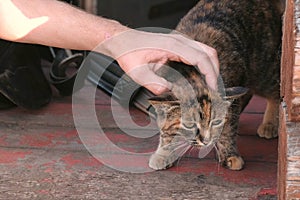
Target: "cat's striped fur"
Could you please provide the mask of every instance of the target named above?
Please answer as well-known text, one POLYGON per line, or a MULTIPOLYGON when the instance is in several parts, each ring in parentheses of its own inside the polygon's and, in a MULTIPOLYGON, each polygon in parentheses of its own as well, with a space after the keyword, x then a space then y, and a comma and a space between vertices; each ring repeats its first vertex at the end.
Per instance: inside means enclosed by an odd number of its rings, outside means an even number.
POLYGON ((176 30, 196 40, 211 46, 217 50, 220 63, 220 73, 226 88, 232 88, 233 95, 229 94, 225 97, 214 92, 209 91, 203 78, 195 68, 185 66, 181 63, 170 63, 171 67, 181 73, 184 78, 174 78, 169 69, 164 69, 159 72, 174 84, 173 94, 168 94, 152 99, 151 102, 156 109, 158 124, 161 131, 160 144, 156 152, 150 158, 150 167, 157 169, 163 169, 168 167, 178 158, 177 151, 180 145, 187 149, 190 145, 201 148, 214 143, 222 165, 233 170, 238 170, 242 169, 244 162, 237 149, 236 142, 236 137, 238 133, 238 122, 240 113, 254 94, 267 98, 267 107, 264 119, 258 130, 258 135, 267 139, 277 137, 278 120, 280 67, 281 21, 282 11, 279 0, 241 0, 237 1, 227 0, 201 0, 179 23, 176 30), (241 92, 231 87, 242 87, 249 88, 247 93, 241 92))

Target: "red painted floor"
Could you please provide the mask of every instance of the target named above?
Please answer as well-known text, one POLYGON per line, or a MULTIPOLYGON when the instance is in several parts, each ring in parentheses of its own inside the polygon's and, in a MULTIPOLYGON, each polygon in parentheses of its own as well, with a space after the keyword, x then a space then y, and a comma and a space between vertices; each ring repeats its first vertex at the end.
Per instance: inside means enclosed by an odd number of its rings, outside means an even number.
MULTIPOLYGON (((98 195, 104 197, 99 199, 111 199, 105 198, 105 193, 98 188, 96 193, 96 189, 88 189, 86 183, 91 184, 90 188, 95 188, 98 183, 91 180, 97 179, 97 174, 101 173, 102 179, 97 182, 107 189, 107 197, 116 193, 125 192, 119 188, 124 175, 132 182, 141 181, 145 182, 149 179, 172 176, 196 177, 199 185, 199 180, 206 176, 206 181, 213 177, 212 181, 207 183, 212 187, 233 187, 232 191, 246 188, 250 195, 246 198, 236 195, 236 199, 251 199, 276 198, 277 152, 277 139, 269 140, 262 139, 256 136, 256 130, 263 116, 265 105, 264 100, 258 97, 254 97, 242 115, 240 121, 240 134, 238 141, 240 151, 246 163, 245 168, 241 171, 230 171, 219 166, 214 158, 214 153, 210 153, 206 158, 198 159, 195 151, 190 152, 177 162, 176 166, 165 171, 149 173, 142 176, 133 175, 108 168, 105 163, 101 162, 89 153, 79 136, 84 137, 84 144, 94 148, 104 154, 104 159, 118 161, 112 165, 129 171, 134 170, 140 171, 147 169, 148 153, 154 150, 157 144, 157 136, 147 137, 155 132, 155 127, 149 126, 150 121, 149 117, 135 108, 131 109, 131 119, 139 125, 133 128, 128 122, 128 118, 119 116, 119 125, 115 125, 111 112, 111 107, 118 112, 122 113, 122 108, 115 103, 111 105, 110 98, 101 91, 97 91, 95 108, 97 116, 104 134, 98 134, 98 129, 87 131, 85 135, 79 134, 73 121, 71 97, 63 98, 56 97, 50 105, 40 110, 30 111, 16 108, 0 111, 0 199, 24 199, 28 198, 55 199, 94 199, 98 195), (121 153, 106 146, 106 138, 118 147, 126 152, 121 153), (76 187, 82 178, 91 176, 95 177, 88 179, 82 190, 76 187), (111 178, 105 176, 106 173, 119 177, 120 181, 110 182, 111 178), (131 137, 128 133, 142 134, 144 138, 131 137), (102 183, 104 175, 107 181, 102 183), (132 152, 138 156, 131 157, 132 152), (80 196, 84 194, 90 194, 86 197, 80 196), (69 186, 70 190, 65 191, 69 186)), ((85 115, 87 105, 83 104, 78 105, 82 111, 83 126, 89 124, 90 120, 85 115)), ((182 195, 190 190, 179 192, 177 197, 171 198, 173 193, 168 194, 166 199, 184 199, 182 195)), ((140 199, 134 197, 134 185, 128 186, 127 191, 132 191, 131 195, 132 199, 140 199)), ((148 183, 153 187, 164 180, 148 183)), ((185 184, 185 188, 189 182, 193 185, 195 180, 191 178, 185 184)), ((174 191, 169 188, 163 191, 174 191)), ((156 199, 164 199, 162 196, 156 199)))

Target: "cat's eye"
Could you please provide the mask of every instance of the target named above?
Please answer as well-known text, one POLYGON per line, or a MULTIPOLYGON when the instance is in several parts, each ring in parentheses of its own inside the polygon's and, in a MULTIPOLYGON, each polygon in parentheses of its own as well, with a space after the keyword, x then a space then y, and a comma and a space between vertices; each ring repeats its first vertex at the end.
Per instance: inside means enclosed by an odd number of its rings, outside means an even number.
POLYGON ((217 126, 221 124, 222 124, 222 120, 215 120, 213 121, 212 122, 212 126, 217 126))
POLYGON ((194 123, 184 123, 182 124, 184 128, 188 129, 192 129, 196 128, 196 124, 194 123))

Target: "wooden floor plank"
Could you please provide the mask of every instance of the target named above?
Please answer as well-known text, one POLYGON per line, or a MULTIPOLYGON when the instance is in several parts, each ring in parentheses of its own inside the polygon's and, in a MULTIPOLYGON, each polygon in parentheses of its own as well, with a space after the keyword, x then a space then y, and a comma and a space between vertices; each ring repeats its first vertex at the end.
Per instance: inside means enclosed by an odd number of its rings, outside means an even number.
MULTIPOLYGON (((42 176, 48 177, 58 173, 80 173, 87 176, 99 172, 105 173, 108 168, 104 161, 100 159, 87 150, 87 145, 94 147, 101 147, 101 154, 115 160, 126 160, 118 163, 128 170, 143 169, 148 167, 149 154, 155 150, 158 143, 158 138, 156 125, 152 123, 149 117, 135 108, 131 108, 130 115, 130 120, 122 113, 123 108, 116 103, 112 103, 105 93, 97 92, 98 98, 95 106, 97 110, 97 119, 101 123, 103 134, 97 129, 90 128, 87 132, 79 133, 73 121, 71 98, 57 98, 48 106, 38 111, 29 111, 19 108, 0 111, 0 168, 7 174, 13 173, 15 178, 29 171, 38 171, 43 174, 30 176, 36 180, 42 176), (126 154, 114 150, 106 151, 106 139, 119 148, 125 150, 126 154), (111 111, 112 106, 120 113, 118 117, 118 126, 111 111), (131 159, 130 155, 133 152, 140 156, 135 159, 131 159), (130 126, 129 121, 136 123, 136 127, 130 126), (88 139, 83 141, 83 137, 88 139)), ((258 108, 254 105, 260 105, 261 98, 255 98, 249 106, 241 116, 240 133, 238 140, 239 149, 246 162, 245 169, 235 172, 222 168, 215 159, 215 154, 211 153, 205 158, 199 159, 197 150, 190 151, 176 163, 175 167, 163 172, 175 174, 189 174, 193 177, 214 177, 212 185, 221 180, 230 184, 251 187, 256 191, 258 187, 263 193, 267 187, 272 191, 276 191, 277 155, 277 140, 265 140, 256 136, 256 130, 262 118, 262 112, 263 106, 258 108)), ((88 127, 90 117, 83 114, 81 115, 83 122, 87 127, 81 126, 82 130, 88 127)), ((84 113, 85 105, 77 105, 82 107, 84 113)))

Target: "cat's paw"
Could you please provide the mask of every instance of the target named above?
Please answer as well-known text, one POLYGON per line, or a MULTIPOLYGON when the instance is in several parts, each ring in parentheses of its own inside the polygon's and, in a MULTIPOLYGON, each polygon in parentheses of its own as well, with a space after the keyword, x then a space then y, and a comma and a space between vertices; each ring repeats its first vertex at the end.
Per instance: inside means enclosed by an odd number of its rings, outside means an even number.
POLYGON ((274 123, 264 123, 260 125, 257 131, 257 132, 260 137, 268 139, 275 138, 278 136, 278 126, 273 124, 274 123))
POLYGON ((169 168, 173 165, 166 156, 164 156, 157 154, 153 153, 155 154, 152 154, 149 160, 149 167, 155 170, 163 170, 169 168))
POLYGON ((238 156, 232 156, 226 159, 226 164, 225 162, 226 167, 230 169, 231 170, 240 170, 242 169, 244 165, 244 161, 243 161, 242 157, 238 156))

